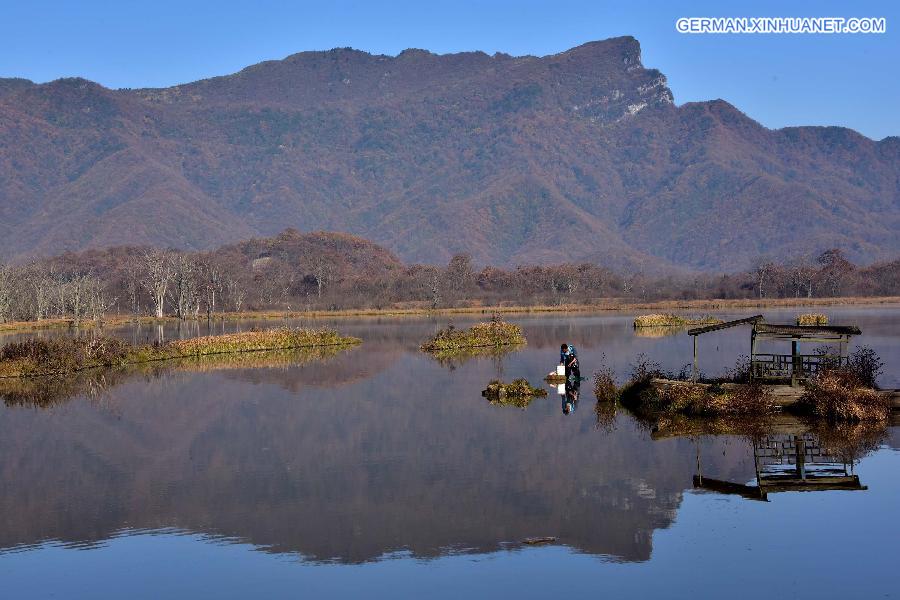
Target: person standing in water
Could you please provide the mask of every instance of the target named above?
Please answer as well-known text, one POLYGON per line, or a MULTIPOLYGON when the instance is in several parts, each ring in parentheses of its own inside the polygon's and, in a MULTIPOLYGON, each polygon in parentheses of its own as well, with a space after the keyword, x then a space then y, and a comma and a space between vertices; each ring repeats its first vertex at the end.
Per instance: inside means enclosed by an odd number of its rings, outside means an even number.
POLYGON ((578 363, 577 352, 573 345, 565 343, 561 345, 560 356, 560 364, 564 365, 565 369, 565 375, 567 379, 574 377, 580 380, 580 368, 578 363))

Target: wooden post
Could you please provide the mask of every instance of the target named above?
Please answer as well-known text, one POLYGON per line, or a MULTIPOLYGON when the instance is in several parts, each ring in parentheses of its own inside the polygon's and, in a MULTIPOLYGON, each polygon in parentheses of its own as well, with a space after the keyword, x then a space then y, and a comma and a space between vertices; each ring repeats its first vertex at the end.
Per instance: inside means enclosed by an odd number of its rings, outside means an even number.
POLYGON ((752 383, 754 376, 754 363, 756 351, 756 332, 755 325, 751 332, 751 341, 749 373, 749 378, 752 383))
POLYGON ((799 354, 799 342, 796 340, 792 340, 792 358, 791 381, 791 386, 795 387, 799 385, 799 376, 802 369, 799 354))
POLYGON ((696 454, 697 476, 699 484, 702 486, 702 481, 701 458, 699 442, 699 437, 694 437, 694 442, 695 444, 696 454))
POLYGON ((697 343, 697 337, 699 336, 693 335, 693 362, 692 377, 692 381, 696 382, 698 375, 698 366, 697 343))
POLYGON ((794 436, 796 469, 797 476, 802 480, 806 480, 805 457, 805 438, 798 436, 794 436))

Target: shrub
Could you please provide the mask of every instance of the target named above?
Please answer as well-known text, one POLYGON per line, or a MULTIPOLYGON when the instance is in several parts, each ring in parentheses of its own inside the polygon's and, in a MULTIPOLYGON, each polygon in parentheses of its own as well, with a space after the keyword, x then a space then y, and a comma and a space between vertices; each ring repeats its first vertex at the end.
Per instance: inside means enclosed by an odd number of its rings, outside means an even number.
POLYGON ((618 398, 618 392, 613 375, 609 368, 605 367, 593 374, 593 390, 596 398, 599 402, 614 403, 618 398))
POLYGON ((598 402, 611 403, 615 403, 618 398, 618 392, 613 371, 605 363, 605 355, 601 355, 600 361, 601 368, 593 374, 593 388, 594 394, 598 402))
POLYGON ((631 365, 632 371, 630 377, 630 382, 643 382, 648 381, 653 378, 668 378, 670 373, 664 372, 659 363, 651 360, 641 352, 636 358, 636 362, 631 365))
POLYGON ((863 385, 877 390, 876 380, 882 373, 884 363, 874 350, 866 346, 859 346, 851 354, 849 358, 847 367, 859 381, 863 385))
POLYGON ((888 418, 891 408, 888 398, 879 394, 870 387, 866 386, 852 369, 848 368, 824 370, 807 382, 805 391, 793 409, 798 412, 835 421, 882 421, 888 418))

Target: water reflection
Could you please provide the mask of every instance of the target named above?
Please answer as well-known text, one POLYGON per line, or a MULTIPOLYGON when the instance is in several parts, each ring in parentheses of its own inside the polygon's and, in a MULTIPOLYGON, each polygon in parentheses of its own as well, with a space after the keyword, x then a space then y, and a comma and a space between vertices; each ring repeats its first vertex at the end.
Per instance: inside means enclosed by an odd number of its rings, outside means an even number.
MULTIPOLYGON (((762 432, 734 430, 726 423, 675 421, 650 428, 608 402, 592 410, 574 410, 590 388, 564 390, 559 401, 533 402, 526 411, 496 409, 477 394, 501 367, 488 357, 466 361, 451 371, 418 351, 418 345, 440 324, 426 319, 388 322, 341 322, 341 331, 365 338, 364 345, 321 362, 291 362, 272 368, 184 368, 116 378, 101 389, 102 402, 91 401, 83 389, 69 402, 40 404, 47 410, 0 409, 0 548, 19 548, 53 540, 89 546, 134 531, 179 531, 250 543, 262 551, 298 554, 311 561, 366 562, 386 556, 434 557, 456 552, 491 552, 532 537, 551 536, 571 548, 617 561, 645 561, 652 558, 655 532, 670 527, 696 474, 699 449, 703 477, 745 485, 758 477, 749 435, 813 435, 831 456, 857 462, 875 446, 873 435, 857 429, 818 428, 801 422, 767 422, 762 432)), ((529 346, 502 359, 503 379, 538 379, 556 364, 560 338, 575 342, 586 370, 603 352, 624 371, 639 349, 671 362, 680 361, 679 338, 637 339, 627 318, 588 318, 566 320, 523 319, 529 346)), ((875 485, 865 495, 881 493, 875 485)))
POLYGON ((855 467, 864 456, 875 450, 886 437, 887 429, 883 423, 859 423, 836 426, 819 423, 807 423, 784 415, 771 420, 763 432, 747 439, 747 452, 753 456, 755 476, 753 483, 747 484, 708 477, 703 474, 703 454, 697 445, 697 466, 693 481, 694 487, 726 494, 737 494, 749 499, 766 500, 771 493, 841 490, 863 491, 869 489, 860 483, 855 467))
POLYGON ((562 411, 565 416, 575 411, 578 405, 580 394, 581 383, 580 378, 576 379, 567 379, 565 383, 561 385, 561 390, 558 386, 558 391, 560 391, 562 411))
MULTIPOLYGON (((99 398, 115 387, 131 380, 157 378, 165 374, 178 371, 203 372, 232 370, 287 369, 315 363, 320 364, 322 370, 334 370, 326 363, 343 352, 352 352, 353 347, 329 346, 328 347, 221 354, 150 362, 119 367, 95 368, 68 374, 33 377, 0 378, 0 397, 6 406, 28 406, 46 408, 63 403, 75 397, 99 398)), ((329 380, 334 381, 342 379, 338 377, 329 380)))

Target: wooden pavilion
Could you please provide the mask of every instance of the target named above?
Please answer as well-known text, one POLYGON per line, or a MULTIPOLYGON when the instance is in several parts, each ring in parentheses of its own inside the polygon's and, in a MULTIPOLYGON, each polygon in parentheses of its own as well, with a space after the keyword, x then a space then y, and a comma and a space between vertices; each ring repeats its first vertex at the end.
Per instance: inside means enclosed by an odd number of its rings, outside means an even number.
POLYGON ((700 335, 742 325, 751 325, 750 356, 750 376, 752 380, 770 383, 790 382, 791 386, 798 386, 807 379, 815 374, 825 365, 844 364, 847 360, 847 349, 852 336, 861 334, 861 330, 855 326, 831 326, 815 325, 767 324, 761 314, 750 317, 707 326, 690 329, 688 333, 693 339, 693 364, 692 379, 697 380, 698 339, 700 335), (757 353, 757 344, 758 340, 783 340, 791 342, 791 354, 757 353), (836 353, 800 354, 800 342, 827 344, 836 344, 838 349, 836 353))

